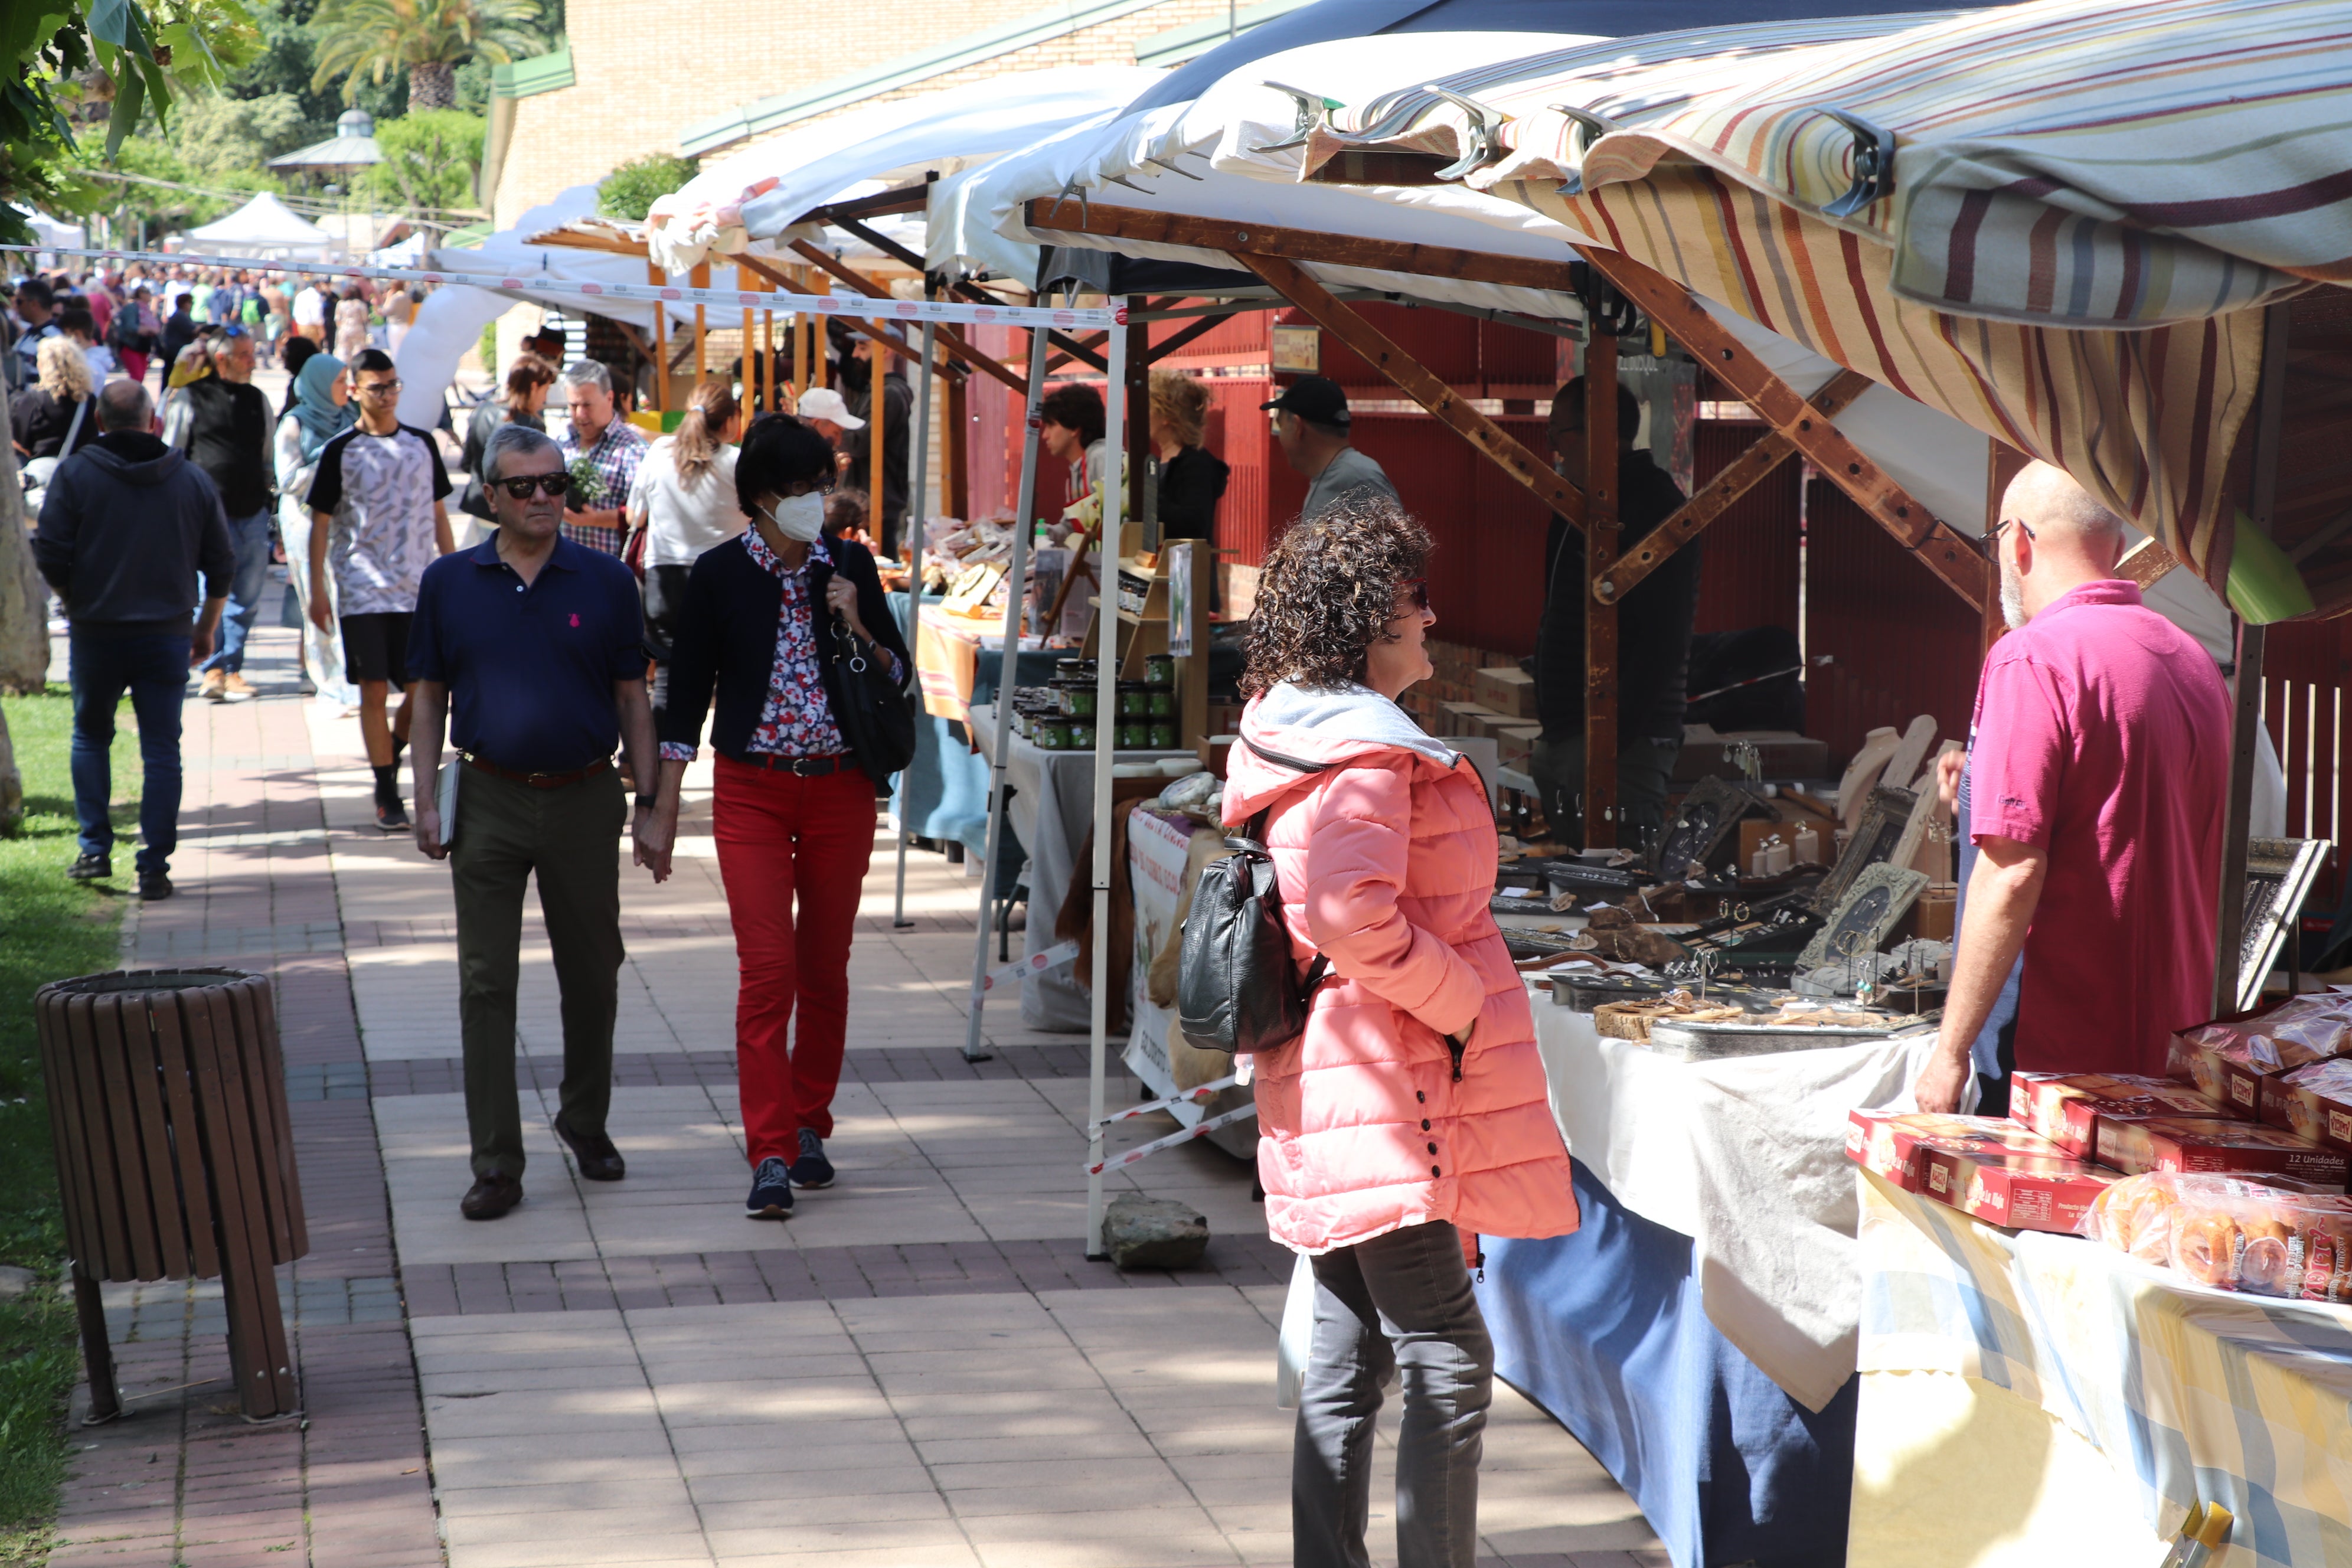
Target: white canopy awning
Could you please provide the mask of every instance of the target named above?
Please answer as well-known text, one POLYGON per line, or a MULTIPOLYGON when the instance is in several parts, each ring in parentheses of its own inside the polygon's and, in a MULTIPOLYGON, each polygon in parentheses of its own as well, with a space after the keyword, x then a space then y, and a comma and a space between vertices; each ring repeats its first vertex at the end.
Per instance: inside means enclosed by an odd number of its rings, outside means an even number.
POLYGON ((1163 74, 1141 68, 1072 67, 1002 75, 934 92, 882 102, 740 152, 707 168, 679 190, 656 200, 648 218, 648 244, 655 257, 675 273, 700 263, 713 251, 741 252, 753 241, 776 239, 812 208, 840 198, 869 181, 868 190, 957 171, 1124 107, 1163 74))
POLYGON ((290 210, 276 195, 263 191, 236 211, 210 224, 187 231, 182 238, 189 249, 211 253, 264 258, 306 258, 325 256, 335 245, 333 235, 290 210))
POLYGON ((13 209, 22 216, 40 244, 60 249, 79 249, 87 245, 87 233, 82 226, 67 223, 50 216, 34 208, 18 204, 11 204, 13 209))

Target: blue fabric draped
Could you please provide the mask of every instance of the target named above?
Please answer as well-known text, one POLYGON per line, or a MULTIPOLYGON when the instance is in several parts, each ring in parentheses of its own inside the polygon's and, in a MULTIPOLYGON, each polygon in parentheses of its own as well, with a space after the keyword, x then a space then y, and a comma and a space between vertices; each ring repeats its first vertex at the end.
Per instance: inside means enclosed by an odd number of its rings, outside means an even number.
POLYGON ((1573 1175, 1583 1224, 1572 1237, 1533 1241, 1486 1238, 1485 1279, 1477 1291, 1496 1344, 1497 1372, 1565 1425, 1633 1497, 1679 1568, 1754 1563, 1759 1568, 1838 1568, 1845 1560, 1859 1383, 1852 1379, 1819 1415, 1794 1402, 1713 1327, 1702 1308, 1691 1238, 1626 1211, 1580 1162, 1573 1175))

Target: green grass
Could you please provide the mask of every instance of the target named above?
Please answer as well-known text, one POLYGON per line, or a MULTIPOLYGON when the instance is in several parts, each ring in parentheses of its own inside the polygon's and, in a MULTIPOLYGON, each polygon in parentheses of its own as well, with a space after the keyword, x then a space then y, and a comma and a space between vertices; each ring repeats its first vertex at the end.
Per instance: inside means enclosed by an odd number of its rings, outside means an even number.
MULTIPOLYGON (((0 700, 24 782, 26 815, 18 834, 0 839, 0 1262, 34 1268, 42 1279, 29 1293, 0 1303, 0 1564, 31 1564, 44 1560, 68 1453, 66 1405, 78 1372, 79 1349, 70 1301, 62 1285, 66 1249, 30 997, 46 981, 117 967, 118 895, 68 882, 62 873, 77 853, 68 761, 70 708, 64 687, 53 685, 41 695, 0 700)), ((130 890, 128 839, 134 834, 140 776, 126 707, 112 755, 119 889, 130 890)))

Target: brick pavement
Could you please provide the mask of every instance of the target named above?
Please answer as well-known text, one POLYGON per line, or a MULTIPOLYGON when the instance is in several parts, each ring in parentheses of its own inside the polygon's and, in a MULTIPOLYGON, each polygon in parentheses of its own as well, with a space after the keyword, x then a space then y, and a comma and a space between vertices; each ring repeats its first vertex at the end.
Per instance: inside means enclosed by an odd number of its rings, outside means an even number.
MULTIPOLYGON (((857 997, 834 1152, 845 1178, 783 1226, 747 1225, 730 1206, 743 1177, 729 1032, 733 959, 703 823, 667 889, 624 883, 629 943, 614 1118, 632 1177, 616 1187, 579 1184, 541 1125, 525 1206, 496 1226, 465 1226, 452 1212, 465 1182, 451 936, 443 874, 370 830, 352 729, 292 698, 291 637, 265 633, 249 668, 263 701, 189 708, 180 895, 126 921, 127 962, 255 968, 275 977, 312 1254, 279 1272, 303 1395, 303 1418, 252 1428, 228 1405, 217 1285, 110 1286, 108 1303, 130 1416, 83 1429, 53 1563, 136 1568, 299 1562, 327 1568, 538 1568, 549 1564, 1076 1564, 1286 1561, 1286 1417, 1270 1405, 1267 1354, 1290 1259, 1265 1238, 1243 1167, 1198 1144, 1148 1162, 1132 1175, 1212 1215, 1208 1264, 1188 1274, 1119 1274, 1076 1242, 1086 1047, 990 1015, 991 1062, 961 1059, 971 895, 962 874, 926 857, 909 868, 917 931, 895 933, 872 900, 889 875, 878 856, 852 972, 857 997)), ((1664 1563, 1639 1514, 1573 1441, 1517 1397, 1500 1390, 1487 1461, 1483 1563, 1529 1568, 1630 1568, 1664 1563)), ((527 921, 521 1092, 542 1123, 561 1064, 536 910, 527 921)), ((1138 1120, 1119 1133, 1137 1142, 1164 1129, 1138 1120)))

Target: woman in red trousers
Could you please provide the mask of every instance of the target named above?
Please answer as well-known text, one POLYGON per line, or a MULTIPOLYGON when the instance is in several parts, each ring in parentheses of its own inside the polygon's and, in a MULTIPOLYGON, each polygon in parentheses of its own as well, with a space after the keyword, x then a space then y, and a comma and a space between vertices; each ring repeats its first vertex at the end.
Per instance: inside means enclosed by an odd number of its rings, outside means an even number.
POLYGON ((824 1188, 835 1178, 824 1147, 844 1057, 852 929, 876 834, 876 798, 887 783, 860 764, 834 714, 845 699, 834 658, 838 620, 867 658, 880 657, 901 681, 911 662, 866 549, 823 537, 824 509, 836 467, 825 437, 789 415, 769 414, 753 422, 741 441, 734 483, 750 531, 701 554, 689 572, 669 669, 668 703, 657 713, 663 765, 656 807, 674 839, 682 780, 716 690, 714 833, 740 959, 737 1044, 741 1109, 753 1183, 745 1212, 755 1219, 788 1218, 794 1187, 824 1188), (786 1044, 797 1011, 798 1038, 786 1044))

